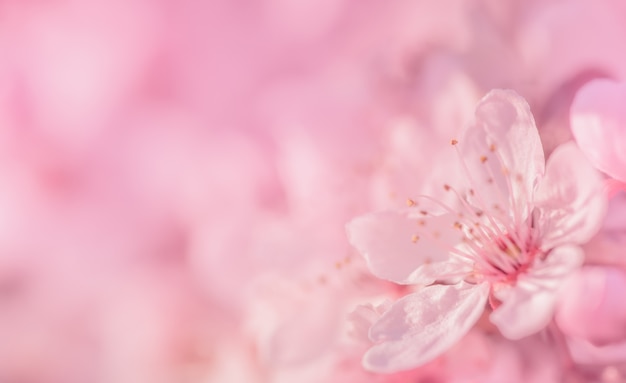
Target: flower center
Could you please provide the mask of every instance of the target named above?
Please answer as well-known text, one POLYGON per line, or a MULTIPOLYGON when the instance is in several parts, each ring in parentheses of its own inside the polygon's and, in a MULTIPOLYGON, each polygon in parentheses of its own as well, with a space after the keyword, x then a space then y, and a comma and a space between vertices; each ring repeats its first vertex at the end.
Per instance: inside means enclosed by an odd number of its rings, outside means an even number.
POLYGON ((477 252, 473 252, 473 257, 476 261, 474 265, 474 277, 477 279, 486 280, 496 283, 512 283, 516 281, 519 275, 527 271, 536 256, 540 251, 530 243, 521 243, 517 236, 509 234, 504 234, 495 238, 490 245, 484 246, 477 252))

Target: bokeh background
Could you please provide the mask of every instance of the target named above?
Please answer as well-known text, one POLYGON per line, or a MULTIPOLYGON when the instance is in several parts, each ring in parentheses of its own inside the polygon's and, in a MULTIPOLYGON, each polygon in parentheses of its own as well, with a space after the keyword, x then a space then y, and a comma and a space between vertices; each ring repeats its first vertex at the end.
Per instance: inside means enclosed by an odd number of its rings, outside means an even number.
POLYGON ((442 375, 440 365, 402 374, 378 375, 363 371, 359 361, 367 345, 358 341, 359 326, 346 320, 357 304, 396 298, 402 289, 374 279, 346 240, 344 226, 353 217, 368 211, 396 207, 448 175, 441 151, 471 118, 476 102, 492 88, 513 88, 531 104, 547 152, 569 138, 569 106, 578 88, 592 78, 626 79, 626 4, 617 0, 0 0, 0 383, 356 382, 453 381, 451 373, 486 367, 495 353, 508 357, 501 372, 522 371, 526 365, 549 382, 556 374, 550 359, 527 342, 516 346, 468 338, 473 357, 458 349, 442 375))

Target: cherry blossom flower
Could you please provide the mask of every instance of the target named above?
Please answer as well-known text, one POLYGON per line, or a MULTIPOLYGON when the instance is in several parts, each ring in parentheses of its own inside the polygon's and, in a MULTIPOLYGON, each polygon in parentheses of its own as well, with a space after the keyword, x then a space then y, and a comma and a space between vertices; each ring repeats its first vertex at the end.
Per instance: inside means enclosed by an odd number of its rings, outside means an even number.
POLYGON ((369 330, 369 337, 376 344, 364 355, 363 364, 368 369, 381 372, 392 372, 419 366, 435 358, 460 340, 480 318, 488 302, 493 310, 489 318, 508 339, 520 339, 542 330, 551 321, 560 286, 567 275, 583 263, 583 251, 579 246, 587 241, 599 230, 606 208, 606 200, 601 187, 601 178, 574 143, 564 144, 556 149, 546 163, 540 139, 529 107, 523 98, 512 91, 493 90, 478 104, 473 122, 460 140, 451 140, 457 153, 462 176, 442 186, 442 192, 456 194, 458 203, 453 206, 439 202, 438 198, 425 196, 408 201, 409 207, 402 211, 372 213, 356 218, 346 227, 350 241, 364 256, 371 270, 376 276, 402 284, 415 284, 425 286, 397 301, 369 330))

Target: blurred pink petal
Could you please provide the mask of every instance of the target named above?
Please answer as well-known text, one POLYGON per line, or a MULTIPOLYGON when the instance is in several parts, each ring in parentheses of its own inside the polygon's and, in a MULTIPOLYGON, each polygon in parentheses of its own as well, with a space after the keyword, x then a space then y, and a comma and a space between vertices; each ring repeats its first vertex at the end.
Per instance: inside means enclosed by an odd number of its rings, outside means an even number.
POLYGON ((578 92, 571 109, 571 125, 572 131, 581 148, 593 164, 599 169, 619 180, 626 181, 626 115, 623 106, 626 101, 626 84, 618 83, 607 80, 596 80, 587 84, 578 92))
POLYGON ((621 298, 622 291, 626 288, 626 272, 617 268, 587 266, 572 275, 571 280, 567 282, 566 292, 560 302, 556 317, 557 322, 562 330, 568 335, 579 338, 600 346, 607 344, 622 342, 626 340, 625 322, 626 318, 626 306, 621 298))

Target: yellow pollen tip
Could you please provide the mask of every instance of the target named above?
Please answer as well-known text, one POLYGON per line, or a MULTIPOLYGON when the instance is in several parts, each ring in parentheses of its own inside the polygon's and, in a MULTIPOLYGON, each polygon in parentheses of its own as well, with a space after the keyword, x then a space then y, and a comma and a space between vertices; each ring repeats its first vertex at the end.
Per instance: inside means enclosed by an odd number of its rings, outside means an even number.
POLYGON ((480 157, 480 159, 481 163, 485 163, 487 161, 487 157, 483 155, 483 156, 480 157))
POLYGON ((491 144, 489 147, 489 149, 491 152, 495 152, 497 148, 495 144, 491 144))
POLYGON ((412 235, 411 240, 414 244, 415 243, 420 239, 420 237, 416 235, 412 235))
POLYGON ((452 139, 450 143, 454 146, 458 144, 458 140, 454 139, 452 139))
POLYGON ((416 202, 415 201, 411 199, 407 199, 406 203, 408 207, 412 207, 416 205, 416 202))

